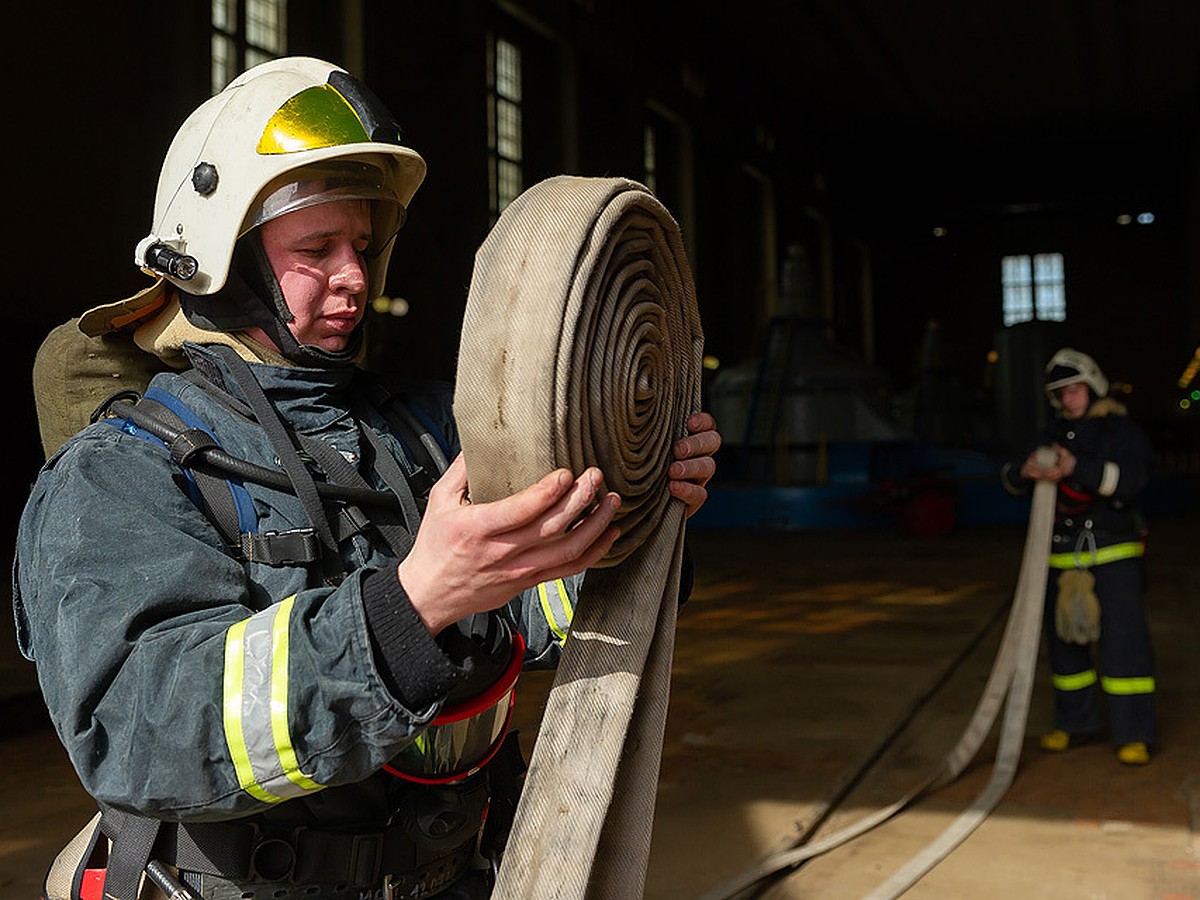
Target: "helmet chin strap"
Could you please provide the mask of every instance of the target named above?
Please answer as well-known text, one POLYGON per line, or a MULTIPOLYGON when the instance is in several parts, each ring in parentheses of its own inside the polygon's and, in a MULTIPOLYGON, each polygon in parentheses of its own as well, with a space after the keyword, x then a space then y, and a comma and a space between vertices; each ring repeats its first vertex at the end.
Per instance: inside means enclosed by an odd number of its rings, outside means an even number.
POLYGON ((180 291, 180 304, 188 321, 204 330, 228 333, 258 328, 266 334, 284 357, 300 366, 319 368, 334 368, 351 364, 361 349, 363 338, 363 324, 359 324, 351 334, 346 347, 339 351, 328 351, 316 346, 298 343, 288 324, 295 319, 287 306, 278 282, 262 248, 256 229, 239 239, 225 285, 215 293, 200 297, 180 291))

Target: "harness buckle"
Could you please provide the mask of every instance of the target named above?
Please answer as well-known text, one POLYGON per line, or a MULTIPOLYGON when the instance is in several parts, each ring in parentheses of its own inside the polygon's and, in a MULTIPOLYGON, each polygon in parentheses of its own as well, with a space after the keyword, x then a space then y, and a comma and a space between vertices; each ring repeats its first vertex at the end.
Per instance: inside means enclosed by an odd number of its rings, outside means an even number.
POLYGON ((281 532, 267 532, 260 534, 242 534, 241 539, 241 550, 244 557, 249 561, 275 566, 304 565, 312 562, 320 558, 320 544, 313 528, 302 528, 281 532))

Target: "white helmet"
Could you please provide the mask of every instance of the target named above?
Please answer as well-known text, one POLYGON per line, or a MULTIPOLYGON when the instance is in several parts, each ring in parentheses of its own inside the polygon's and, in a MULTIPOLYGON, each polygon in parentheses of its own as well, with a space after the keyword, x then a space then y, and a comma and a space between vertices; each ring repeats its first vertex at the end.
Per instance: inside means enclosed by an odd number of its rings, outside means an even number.
POLYGON ((402 144, 397 123, 370 90, 340 68, 315 58, 293 57, 265 62, 246 71, 189 115, 171 143, 160 172, 151 231, 135 248, 135 263, 152 275, 161 276, 193 296, 205 296, 219 291, 225 284, 237 239, 257 225, 286 212, 334 199, 389 200, 390 204, 372 203, 373 208, 390 207, 389 220, 376 223, 382 228, 369 269, 371 300, 382 291, 392 240, 425 173, 425 162, 418 153, 402 144))
POLYGON ((1095 399, 1103 397, 1108 393, 1108 381, 1094 359, 1086 354, 1071 348, 1064 348, 1057 351, 1045 367, 1046 382, 1044 386, 1051 403, 1056 408, 1062 408, 1056 393, 1058 389, 1074 383, 1084 383, 1090 388, 1095 399))

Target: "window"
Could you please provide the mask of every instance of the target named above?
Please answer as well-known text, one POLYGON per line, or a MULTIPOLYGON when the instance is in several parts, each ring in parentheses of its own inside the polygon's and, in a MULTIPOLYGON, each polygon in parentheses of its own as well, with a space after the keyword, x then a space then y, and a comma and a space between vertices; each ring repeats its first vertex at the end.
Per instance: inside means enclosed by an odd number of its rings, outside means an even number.
POLYGON ((217 94, 241 72, 259 63, 284 55, 286 51, 286 0, 211 0, 211 92, 217 94))
POLYGON ((1001 261, 1001 276, 1004 325, 1008 326, 1027 321, 1064 321, 1066 317, 1065 280, 1063 257, 1061 253, 1042 253, 1034 255, 1017 255, 1003 257, 1001 261))
POLYGON ((524 152, 522 134, 522 53, 518 45, 498 37, 489 42, 489 95, 488 118, 490 209, 494 218, 523 190, 523 162, 524 152))

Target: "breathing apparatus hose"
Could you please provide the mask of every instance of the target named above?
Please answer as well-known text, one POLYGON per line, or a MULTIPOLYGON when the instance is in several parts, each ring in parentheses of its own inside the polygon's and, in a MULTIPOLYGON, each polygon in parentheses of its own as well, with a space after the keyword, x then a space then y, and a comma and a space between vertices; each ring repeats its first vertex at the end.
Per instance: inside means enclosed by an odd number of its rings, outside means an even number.
MULTIPOLYGON (((1020 756, 1038 652, 1053 527, 1056 484, 1039 480, 1034 487, 1031 511, 1013 603, 993 667, 975 711, 955 746, 928 777, 898 800, 825 837, 766 857, 754 866, 705 892, 699 900, 729 900, 778 874, 843 845, 873 829, 929 793, 954 781, 973 759, 990 732, 1003 701, 1004 715, 991 777, 976 799, 936 838, 864 899, 869 900, 891 900, 903 894, 968 836, 994 808, 1013 781, 1020 756)), ((1053 464, 1054 452, 1048 448, 1038 448, 1039 459, 1045 468, 1053 464)))
MULTIPOLYGON (((136 426, 157 437, 167 445, 176 461, 183 465, 224 477, 230 476, 286 492, 294 492, 294 485, 287 473, 262 466, 229 454, 217 445, 213 439, 200 429, 180 428, 125 400, 115 400, 107 407, 114 417, 128 420, 136 426)), ((315 483, 317 492, 322 499, 342 501, 374 508, 384 507, 397 510, 402 507, 399 498, 392 492, 319 481, 315 483)))
POLYGON ((607 487, 623 497, 615 519, 622 533, 604 561, 587 572, 530 760, 528 773, 493 895, 497 898, 633 898, 643 894, 667 703, 684 529, 683 505, 669 495, 667 472, 674 442, 685 433, 686 418, 699 407, 702 338, 693 285, 677 224, 645 187, 625 179, 559 177, 536 184, 507 207, 477 254, 464 319, 455 394, 455 410, 473 502, 498 499, 521 489, 561 466, 579 474, 590 465, 600 467, 607 487))

